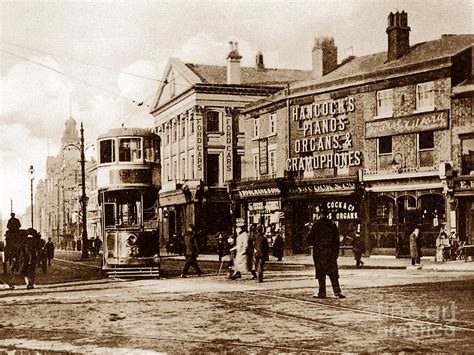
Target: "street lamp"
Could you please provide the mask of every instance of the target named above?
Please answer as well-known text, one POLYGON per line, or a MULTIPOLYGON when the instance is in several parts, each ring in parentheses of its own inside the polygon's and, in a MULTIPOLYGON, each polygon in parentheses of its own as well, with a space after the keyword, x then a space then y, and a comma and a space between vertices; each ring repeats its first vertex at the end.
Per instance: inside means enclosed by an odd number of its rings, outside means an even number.
POLYGON ((82 255, 82 259, 88 259, 89 256, 87 246, 88 246, 87 223, 87 203, 88 199, 86 195, 85 176, 85 163, 84 140, 84 133, 83 124, 81 121, 81 125, 80 132, 81 134, 80 147, 75 144, 67 144, 62 148, 73 147, 79 150, 81 154, 81 160, 80 158, 81 168, 81 180, 82 194, 80 200, 81 205, 82 209, 82 255))
POLYGON ((34 226, 34 222, 33 209, 33 181, 35 178, 35 171, 33 165, 30 165, 29 172, 29 177, 31 185, 31 227, 33 230, 34 226))
POLYGON ((404 168, 405 170, 406 166, 406 157, 404 157, 402 153, 398 152, 394 154, 393 159, 391 164, 393 168, 397 168, 395 167, 399 166, 397 170, 399 172, 397 173, 401 173, 404 168), (398 160, 397 158, 398 156, 398 160))

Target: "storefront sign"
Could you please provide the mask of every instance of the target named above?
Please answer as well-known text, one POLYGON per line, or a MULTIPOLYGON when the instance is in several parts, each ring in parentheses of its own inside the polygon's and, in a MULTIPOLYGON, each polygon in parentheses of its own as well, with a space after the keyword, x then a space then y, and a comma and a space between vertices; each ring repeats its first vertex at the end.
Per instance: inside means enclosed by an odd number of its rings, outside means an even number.
POLYGON ((328 218, 334 220, 354 220, 359 218, 359 214, 356 207, 354 203, 349 202, 345 201, 332 200, 327 202, 326 206, 329 212, 328 214, 328 218))
POLYGON ((273 188, 263 188, 248 190, 240 190, 239 192, 239 196, 242 197, 250 197, 259 196, 272 195, 276 195, 280 194, 280 189, 276 187, 271 187, 273 188))
POLYGON ((288 193, 310 193, 321 192, 344 191, 349 191, 355 189, 355 183, 351 182, 345 183, 321 184, 306 185, 302 186, 290 187, 288 193))
POLYGON ((268 140, 269 139, 265 138, 259 141, 259 173, 263 175, 268 173, 268 140))
POLYGON ((472 179, 460 180, 456 181, 455 190, 456 192, 461 191, 470 191, 474 192, 474 178, 472 179))
POLYGON ((286 165, 286 171, 311 171, 321 169, 343 168, 361 165, 362 152, 353 149, 353 139, 351 133, 348 128, 349 124, 349 120, 347 114, 355 111, 355 98, 350 96, 336 100, 332 100, 293 107, 293 121, 303 121, 303 138, 295 140, 293 148, 296 157, 287 160, 286 165))
POLYGON ((232 180, 233 174, 233 160, 232 137, 232 115, 226 115, 225 122, 225 170, 226 180, 232 180))
POLYGON ((196 138, 197 160, 196 164, 197 170, 197 178, 203 178, 203 170, 204 148, 203 126, 202 115, 203 114, 195 112, 197 113, 194 115, 196 122, 196 138))
POLYGON ((280 202, 278 201, 265 201, 265 208, 268 210, 275 211, 280 209, 280 202))
POLYGON ((441 111, 421 114, 397 118, 391 118, 379 121, 369 122, 366 123, 366 130, 365 134, 366 138, 373 138, 386 136, 390 136, 409 133, 434 130, 448 128, 448 110, 441 111))
POLYGON ((248 209, 251 211, 257 211, 264 210, 264 203, 262 202, 252 202, 248 204, 248 209))

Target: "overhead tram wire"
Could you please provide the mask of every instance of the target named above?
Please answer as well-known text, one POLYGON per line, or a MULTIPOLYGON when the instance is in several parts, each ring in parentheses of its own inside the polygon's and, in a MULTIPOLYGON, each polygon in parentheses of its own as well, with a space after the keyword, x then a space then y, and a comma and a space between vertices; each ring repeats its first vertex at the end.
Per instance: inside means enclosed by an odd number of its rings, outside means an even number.
POLYGON ((57 73, 63 76, 76 81, 81 82, 86 85, 94 88, 101 92, 113 95, 132 102, 143 102, 139 100, 134 100, 130 98, 112 91, 107 90, 101 87, 95 85, 83 80, 73 76, 67 74, 61 71, 44 64, 37 62, 16 54, 5 50, 0 48, 0 52, 4 53, 34 64, 57 73))

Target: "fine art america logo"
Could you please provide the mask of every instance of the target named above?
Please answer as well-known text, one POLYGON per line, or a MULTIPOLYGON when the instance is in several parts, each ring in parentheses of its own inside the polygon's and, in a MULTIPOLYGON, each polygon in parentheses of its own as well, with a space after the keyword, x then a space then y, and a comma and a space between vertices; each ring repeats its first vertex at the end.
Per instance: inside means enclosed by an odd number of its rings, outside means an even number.
POLYGON ((456 323, 456 311, 457 307, 454 301, 447 304, 449 305, 433 305, 425 307, 421 307, 397 304, 384 304, 380 303, 378 307, 378 312, 382 318, 392 318, 403 322, 395 322, 384 327, 380 327, 378 332, 389 337, 420 337, 431 336, 454 337, 456 327, 449 325, 456 323), (409 321, 404 323, 403 321, 409 321))

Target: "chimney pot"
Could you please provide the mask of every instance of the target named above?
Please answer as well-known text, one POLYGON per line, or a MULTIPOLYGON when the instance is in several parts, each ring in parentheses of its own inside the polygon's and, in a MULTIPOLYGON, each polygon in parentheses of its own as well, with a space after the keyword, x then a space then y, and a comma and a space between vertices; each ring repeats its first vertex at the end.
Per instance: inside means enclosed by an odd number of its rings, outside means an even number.
POLYGON ((264 63, 263 54, 259 51, 256 56, 256 68, 257 70, 261 70, 265 69, 264 63))
POLYGON ((231 41, 229 43, 231 47, 229 53, 227 57, 227 84, 240 84, 241 80, 241 70, 240 65, 241 57, 238 51, 238 43, 231 41))
POLYGON ((312 61, 313 65, 312 78, 319 78, 327 74, 337 68, 337 48, 335 44, 334 38, 330 37, 316 37, 315 39, 314 46, 312 52, 312 61))
POLYGON ((409 37, 410 27, 408 27, 407 13, 404 11, 400 12, 398 11, 394 14, 391 12, 388 16, 388 26, 386 30, 388 37, 388 42, 387 61, 397 60, 409 52, 409 37))

